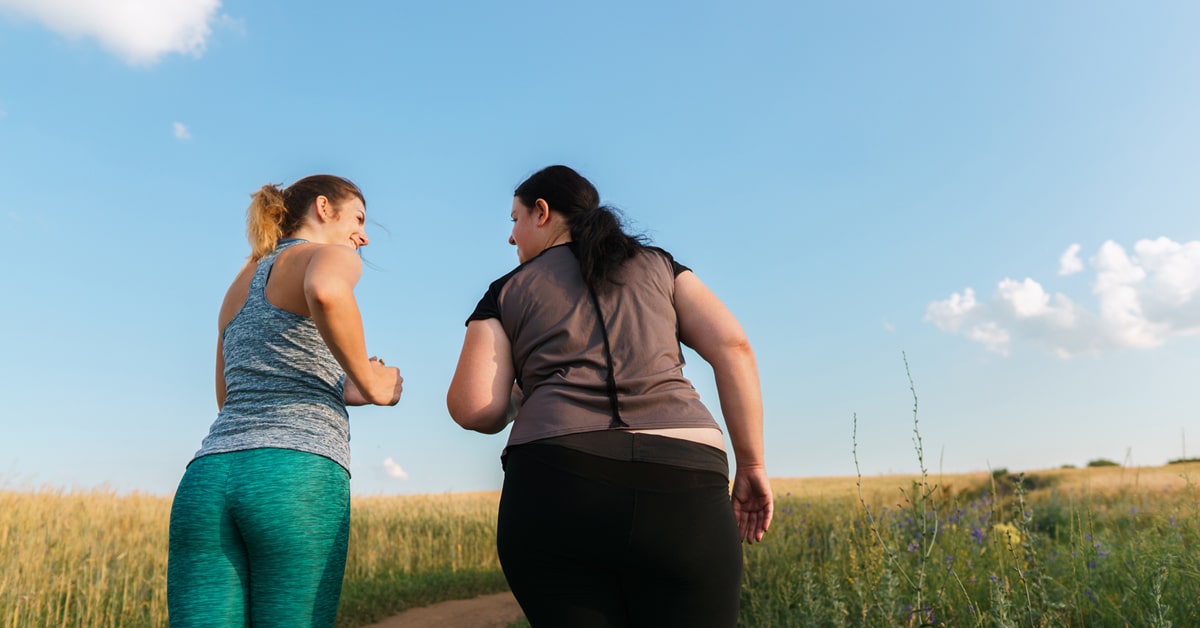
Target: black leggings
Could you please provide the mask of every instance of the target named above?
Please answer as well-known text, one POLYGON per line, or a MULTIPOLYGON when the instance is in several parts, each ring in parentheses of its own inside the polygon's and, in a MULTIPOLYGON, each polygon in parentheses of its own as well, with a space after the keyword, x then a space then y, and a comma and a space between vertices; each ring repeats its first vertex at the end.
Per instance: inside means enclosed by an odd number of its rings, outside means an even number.
POLYGON ((739 606, 742 552, 728 491, 728 481, 718 473, 650 463, 613 460, 558 446, 530 444, 508 448, 498 524, 498 551, 505 577, 524 612, 534 628, 647 627, 729 628, 736 625, 739 606))

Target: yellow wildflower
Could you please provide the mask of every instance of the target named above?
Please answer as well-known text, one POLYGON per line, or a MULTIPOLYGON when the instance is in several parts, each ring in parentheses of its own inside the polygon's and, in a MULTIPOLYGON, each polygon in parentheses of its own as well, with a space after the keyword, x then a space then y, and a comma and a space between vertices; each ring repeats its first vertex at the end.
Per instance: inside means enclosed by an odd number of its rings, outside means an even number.
POLYGON ((1022 536, 1020 532, 1015 526, 1010 523, 1002 523, 993 525, 993 530, 1000 535, 1006 542, 1010 549, 1014 549, 1020 546, 1022 542, 1022 536))

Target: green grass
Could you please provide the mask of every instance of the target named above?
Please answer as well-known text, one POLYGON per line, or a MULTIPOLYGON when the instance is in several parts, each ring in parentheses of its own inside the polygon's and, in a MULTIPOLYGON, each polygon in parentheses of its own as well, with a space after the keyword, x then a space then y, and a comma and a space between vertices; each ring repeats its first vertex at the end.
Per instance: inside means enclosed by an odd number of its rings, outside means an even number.
POLYGON ((1200 625, 1200 535, 1195 488, 1190 485, 1154 492, 1131 489, 1091 494, 1052 488, 1000 497, 988 491, 972 498, 973 489, 954 495, 936 488, 937 506, 925 510, 926 521, 920 521, 915 503, 886 506, 879 499, 864 506, 852 498, 811 500, 784 494, 778 501, 778 514, 768 540, 747 549, 741 626, 865 626, 892 625, 1001 626, 1200 625))
POLYGON ((932 481, 924 465, 916 389, 908 375, 913 397, 913 443, 919 472, 910 478, 875 480, 867 489, 859 476, 853 493, 793 482, 792 486, 819 497, 783 493, 777 502, 777 516, 764 543, 745 549, 746 565, 739 626, 1200 626, 1200 494, 1190 476, 1200 473, 1200 465, 1175 465, 1154 470, 1127 470, 1116 465, 1091 465, 1085 470, 1061 469, 1031 475, 997 472, 932 481))

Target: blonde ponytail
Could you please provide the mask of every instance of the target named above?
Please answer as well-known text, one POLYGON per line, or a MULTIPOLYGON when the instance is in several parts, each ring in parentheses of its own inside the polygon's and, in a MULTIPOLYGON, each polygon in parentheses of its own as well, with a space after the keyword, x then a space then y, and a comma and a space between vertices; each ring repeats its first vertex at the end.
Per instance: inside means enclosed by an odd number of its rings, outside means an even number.
POLYGON ((267 184, 251 195, 251 202, 247 211, 247 236, 251 249, 251 261, 257 261, 274 250, 278 242, 283 236, 283 226, 287 216, 287 210, 284 200, 284 190, 273 184, 267 184))

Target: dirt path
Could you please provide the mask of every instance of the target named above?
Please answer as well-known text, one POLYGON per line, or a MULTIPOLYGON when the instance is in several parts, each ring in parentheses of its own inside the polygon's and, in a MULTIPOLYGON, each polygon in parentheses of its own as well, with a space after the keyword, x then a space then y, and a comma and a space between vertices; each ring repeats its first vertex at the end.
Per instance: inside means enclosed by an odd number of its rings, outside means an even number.
POLYGON ((364 628, 505 628, 522 616, 521 609, 510 592, 481 596, 472 599, 448 601, 418 608, 411 609, 364 628))

